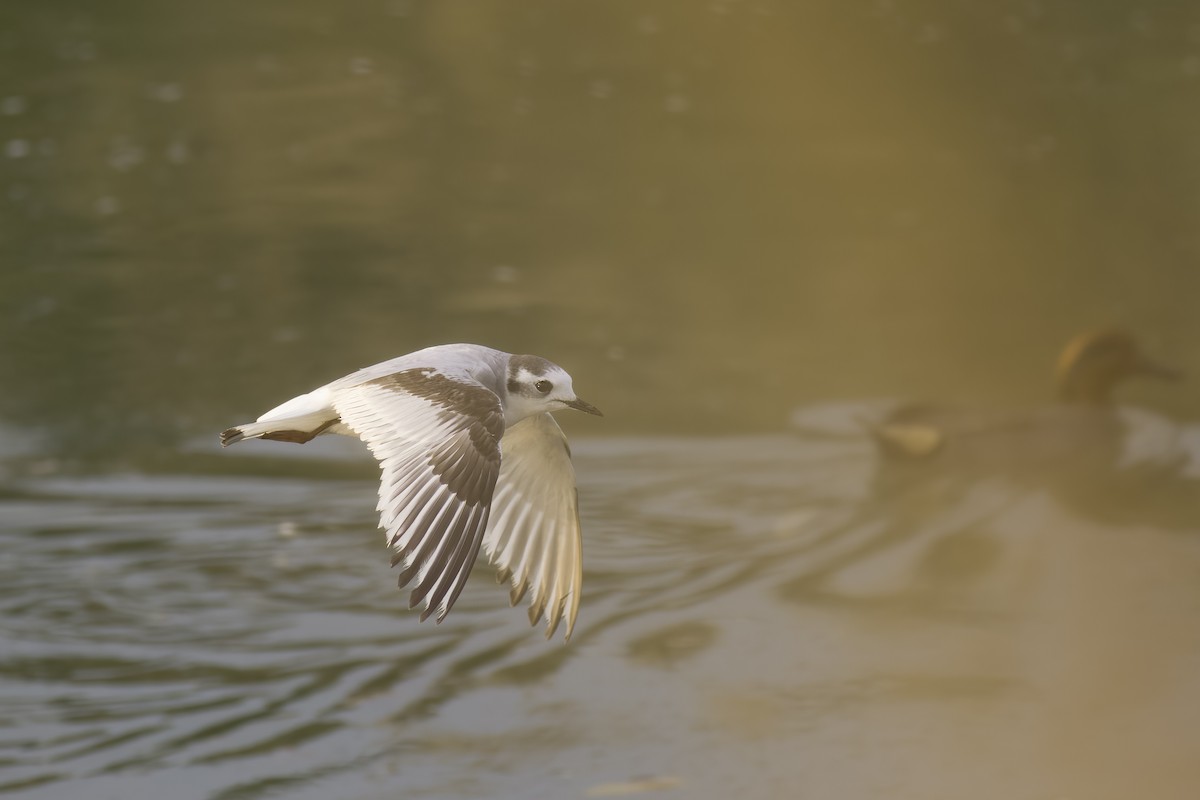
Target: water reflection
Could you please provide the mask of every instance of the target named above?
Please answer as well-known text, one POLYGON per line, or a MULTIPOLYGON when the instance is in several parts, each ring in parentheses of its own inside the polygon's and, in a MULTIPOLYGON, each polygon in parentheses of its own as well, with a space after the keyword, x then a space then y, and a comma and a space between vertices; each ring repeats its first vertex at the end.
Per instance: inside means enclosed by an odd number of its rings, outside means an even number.
POLYGON ((1122 386, 1114 413, 1035 411, 1029 428, 1045 460, 986 445, 965 461, 883 459, 863 425, 894 408, 856 398, 929 397, 941 408, 1033 407, 1046 402, 1047 349, 1081 328, 1112 321, 1140 332, 1146 351, 1194 375, 1197 339, 1196 11, 1185 4, 1151 0, 1136 8, 930 2, 562 4, 396 2, 110 3, 101 8, 68 1, 0 6, 0 791, 19 797, 518 797, 670 792, 692 796, 1190 797, 1194 786, 1197 528, 1197 383, 1122 386), (571 646, 546 646, 483 574, 475 577, 444 626, 420 625, 402 610, 371 513, 376 473, 361 453, 218 455, 213 433, 282 397, 422 345, 468 340, 569 363, 609 416, 602 430, 574 421, 585 532, 585 599, 571 646), (799 405, 802 429, 778 433, 799 405))
MULTIPOLYGON (((874 475, 882 466, 866 434, 831 425, 817 433, 755 438, 582 440, 576 448, 587 534, 585 591, 579 626, 570 646, 549 645, 501 602, 505 590, 476 575, 443 625, 419 624, 397 594, 371 516, 373 481, 336 479, 352 467, 325 454, 307 459, 325 478, 114 477, 22 480, 3 499, 6 559, 0 594, 5 624, 0 690, 11 721, 2 738, 5 788, 31 798, 105 793, 146 797, 187 781, 200 797, 373 796, 384 790, 452 797, 485 791, 512 797, 667 784, 709 797, 750 784, 767 796, 798 780, 826 791, 860 793, 902 780, 905 797, 960 789, 995 798, 1049 786, 1116 797, 1135 771, 1155 765, 1157 786, 1169 794, 1188 784, 1188 719, 1172 711, 1200 690, 1186 664, 1198 645, 1191 622, 1199 539, 1142 523, 1116 526, 1083 518, 1041 490, 988 477, 956 496, 933 496, 935 482, 915 482, 904 494, 880 495, 874 475), (1116 733, 1153 718, 1157 732, 1137 744, 1116 733)), ((251 454, 230 460, 253 474, 263 467, 251 454)), ((862 408, 846 406, 841 419, 853 421, 862 408)))
MULTIPOLYGON (((804 408, 793 414, 793 426, 807 435, 826 434, 848 441, 865 440, 876 454, 877 466, 863 501, 846 524, 830 529, 817 545, 826 553, 786 585, 784 593, 801 602, 819 598, 842 602, 851 583, 870 585, 875 600, 894 607, 899 601, 960 607, 964 585, 974 592, 1011 561, 1014 548, 1037 547, 996 533, 1017 507, 1048 498, 1082 523, 1119 529, 1152 529, 1194 535, 1200 510, 1197 500, 1196 431, 1143 409, 1068 403, 1024 409, 966 409, 887 402, 804 408)), ((1022 535, 1055 536, 1051 530, 1022 535)))

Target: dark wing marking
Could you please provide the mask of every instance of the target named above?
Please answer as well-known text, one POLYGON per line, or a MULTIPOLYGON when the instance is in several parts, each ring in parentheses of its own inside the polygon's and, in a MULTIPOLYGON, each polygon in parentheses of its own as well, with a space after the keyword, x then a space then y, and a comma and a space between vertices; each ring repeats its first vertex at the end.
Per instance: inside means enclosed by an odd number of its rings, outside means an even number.
POLYGON ((477 555, 489 517, 489 510, 500 469, 500 440, 504 432, 503 412, 497 394, 467 378, 448 376, 431 369, 412 369, 337 390, 332 402, 343 423, 365 441, 381 465, 382 474, 377 509, 390 546, 396 551, 392 565, 404 563, 397 582, 402 587, 414 581, 409 608, 424 603, 423 620, 436 611, 439 623, 446 616, 463 588, 477 555))

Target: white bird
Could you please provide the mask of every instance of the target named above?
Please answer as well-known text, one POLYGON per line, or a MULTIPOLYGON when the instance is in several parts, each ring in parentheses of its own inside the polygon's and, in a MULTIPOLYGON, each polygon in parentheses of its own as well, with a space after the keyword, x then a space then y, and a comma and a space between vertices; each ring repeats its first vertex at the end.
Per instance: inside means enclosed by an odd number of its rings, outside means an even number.
POLYGON ((468 578, 481 544, 499 570, 499 582, 510 581, 513 606, 531 590, 530 623, 534 626, 545 613, 549 639, 565 614, 567 640, 572 633, 579 605, 582 576, 582 547, 575 476, 566 438, 549 412, 571 408, 602 417, 601 411, 576 396, 569 373, 546 359, 530 355, 515 355, 474 344, 451 344, 427 348, 365 368, 288 401, 251 422, 222 432, 222 446, 257 437, 304 444, 324 432, 356 436, 365 442, 382 467, 379 501, 380 524, 394 553, 391 565, 404 564, 397 583, 402 588, 415 580, 408 607, 424 604, 421 621, 436 612, 439 623, 449 612, 468 578))

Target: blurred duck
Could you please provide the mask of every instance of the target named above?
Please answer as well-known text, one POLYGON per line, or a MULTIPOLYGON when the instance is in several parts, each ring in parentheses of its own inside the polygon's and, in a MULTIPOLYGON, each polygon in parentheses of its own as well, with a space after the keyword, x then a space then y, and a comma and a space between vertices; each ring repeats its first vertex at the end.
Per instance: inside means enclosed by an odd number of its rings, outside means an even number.
POLYGON ((1176 381, 1182 377, 1178 371, 1153 361, 1143 353, 1132 335, 1120 329, 1105 329, 1079 335, 1069 342, 1060 356, 1056 371, 1059 401, 1067 404, 1093 406, 1111 406, 1113 389, 1128 378, 1143 376, 1176 381))
POLYGON ((1070 341, 1062 351, 1056 370, 1058 405, 1022 412, 989 412, 940 408, 928 405, 912 404, 895 409, 880 422, 866 424, 882 454, 897 460, 926 460, 948 450, 984 448, 991 457, 1020 454, 1022 462, 1032 455, 1053 458, 1067 452, 1077 452, 1081 439, 1110 439, 1118 435, 1122 425, 1112 406, 1113 389, 1128 379, 1140 376, 1177 381, 1181 374, 1146 357, 1132 335, 1123 330, 1108 328, 1081 334, 1070 341))
POLYGON ((1136 375, 1175 380, 1180 375, 1146 357, 1130 334, 1113 328, 1080 334, 1066 345, 1056 367, 1057 403, 1028 409, 1001 410, 957 409, 930 405, 874 406, 836 415, 837 408, 806 410, 793 415, 793 426, 810 434, 826 431, 861 437, 864 426, 883 457, 873 460, 869 489, 857 512, 806 547, 804 570, 780 586, 781 595, 797 602, 879 602, 880 608, 959 609, 993 598, 1008 598, 1026 577, 1013 565, 1035 563, 1044 540, 1043 505, 1023 501, 1048 496, 1081 518, 1111 525, 1151 525, 1174 530, 1200 531, 1200 494, 1185 468, 1187 457, 1178 426, 1154 413, 1113 406, 1114 388, 1136 375))

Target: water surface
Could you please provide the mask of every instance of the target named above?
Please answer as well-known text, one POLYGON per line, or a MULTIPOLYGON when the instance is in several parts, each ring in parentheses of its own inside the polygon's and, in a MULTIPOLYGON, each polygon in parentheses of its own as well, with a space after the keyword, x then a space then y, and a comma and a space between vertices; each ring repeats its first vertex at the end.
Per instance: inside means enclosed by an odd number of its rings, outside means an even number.
MULTIPOLYGON (((576 444, 586 528, 585 596, 578 629, 570 644, 543 641, 482 565, 443 625, 419 624, 395 588, 374 520, 372 480, 347 479, 343 448, 307 467, 325 477, 126 475, 16 479, 5 497, 4 638, 0 698, 8 712, 2 742, 4 788, 23 797, 186 797, 579 796, 680 790, 688 796, 784 796, 798 789, 835 796, 1123 796, 1152 787, 1156 796, 1182 798, 1195 779, 1194 739, 1200 551, 1194 502, 1180 495, 1174 524, 1105 523, 1004 475, 938 475, 880 490, 881 465, 866 437, 832 428, 800 434, 710 439, 586 439, 576 444)), ((237 473, 257 458, 243 453, 229 469, 237 473)), ((1177 491, 1194 494, 1193 482, 1179 476, 1177 491)))
POLYGON ((1155 359, 1198 375, 1200 13, 1185 4, 927 0, 526 3, 381 0, 181 3, 57 0, 0 6, 0 793, 19 798, 763 797, 1192 797, 1197 776, 1199 383, 1132 382, 1117 389, 1120 410, 1095 427, 1050 404, 1055 354, 1070 335, 1104 324, 1131 329, 1155 359), (607 417, 563 419, 576 452, 585 536, 585 596, 573 641, 545 643, 482 565, 444 624, 421 624, 405 609, 373 518, 375 468, 353 442, 216 447, 216 432, 349 371, 429 344, 466 340, 555 359, 607 417), (881 396, 976 409, 1017 409, 1034 433, 916 463, 890 461, 873 448, 869 427, 888 407, 881 396))

